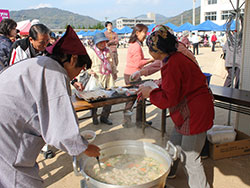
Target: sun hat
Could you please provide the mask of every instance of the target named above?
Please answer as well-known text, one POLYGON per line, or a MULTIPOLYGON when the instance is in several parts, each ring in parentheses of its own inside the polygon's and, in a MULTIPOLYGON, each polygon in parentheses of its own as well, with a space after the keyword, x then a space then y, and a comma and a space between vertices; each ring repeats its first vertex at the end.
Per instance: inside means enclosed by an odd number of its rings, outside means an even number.
POLYGON ((52 45, 46 48, 46 51, 50 54, 56 53, 55 52, 55 50, 59 51, 66 54, 75 55, 86 55, 87 53, 85 48, 82 43, 73 29, 69 24, 67 27, 67 29, 64 35, 52 45))
POLYGON ((102 32, 98 33, 96 33, 93 40, 95 45, 99 43, 100 42, 105 41, 109 41, 106 37, 104 33, 102 32))

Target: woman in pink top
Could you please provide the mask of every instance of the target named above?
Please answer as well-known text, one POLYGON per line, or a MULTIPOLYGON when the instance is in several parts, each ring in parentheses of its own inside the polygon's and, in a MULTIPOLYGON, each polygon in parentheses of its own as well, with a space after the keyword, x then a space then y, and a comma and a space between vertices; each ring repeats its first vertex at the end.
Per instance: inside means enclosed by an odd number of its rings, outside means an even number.
MULTIPOLYGON (((147 33, 148 29, 146 25, 142 24, 137 24, 134 28, 129 40, 129 46, 127 54, 127 63, 125 68, 124 75, 125 84, 128 85, 130 84, 130 77, 134 72, 138 71, 144 67, 144 65, 145 65, 154 61, 153 59, 148 59, 144 58, 143 52, 141 47, 147 35, 147 33)), ((127 127, 131 125, 131 116, 132 114, 130 110, 134 102, 130 102, 126 104, 124 115, 124 126, 127 127)), ((142 121, 142 107, 141 103, 138 103, 137 107, 136 116, 136 121, 138 126, 140 126, 142 121)), ((151 125, 151 122, 147 122, 150 123, 151 125)))
POLYGON ((146 25, 142 24, 137 24, 134 28, 129 40, 129 46, 127 54, 127 63, 125 68, 124 75, 125 83, 128 84, 129 84, 129 79, 130 75, 139 70, 143 68, 144 66, 145 65, 154 61, 153 59, 148 59, 144 58, 144 55, 141 47, 147 35, 147 33, 148 29, 146 25))

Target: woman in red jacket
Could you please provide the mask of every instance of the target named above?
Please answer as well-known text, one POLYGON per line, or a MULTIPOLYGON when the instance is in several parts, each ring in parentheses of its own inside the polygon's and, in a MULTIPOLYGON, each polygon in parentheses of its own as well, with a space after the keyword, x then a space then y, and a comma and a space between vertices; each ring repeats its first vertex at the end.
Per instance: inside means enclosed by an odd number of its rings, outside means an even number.
POLYGON ((169 32, 165 26, 161 25, 147 38, 147 43, 150 55, 156 60, 162 60, 163 66, 161 69, 162 84, 158 88, 154 89, 150 87, 141 86, 139 90, 138 94, 142 94, 144 98, 150 97, 151 103, 162 109, 169 108, 170 115, 175 125, 175 129, 174 129, 170 139, 178 148, 180 152, 179 159, 171 170, 171 175, 175 175, 175 171, 180 159, 183 164, 188 176, 188 183, 191 188, 205 188, 209 187, 200 158, 200 153, 206 140, 206 131, 211 128, 213 124, 214 114, 213 98, 207 84, 206 78, 196 63, 179 52, 177 52, 177 41, 175 36, 169 32))

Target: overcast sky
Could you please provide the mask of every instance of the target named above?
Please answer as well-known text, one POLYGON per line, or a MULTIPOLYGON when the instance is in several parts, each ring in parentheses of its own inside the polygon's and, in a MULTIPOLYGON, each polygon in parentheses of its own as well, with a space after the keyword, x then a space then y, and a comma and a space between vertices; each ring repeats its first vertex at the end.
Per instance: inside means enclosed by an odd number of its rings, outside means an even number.
MULTIPOLYGON (((52 7, 70 11, 76 13, 83 15, 89 16, 101 21, 104 21, 106 16, 108 20, 112 20, 116 19, 120 17, 125 17, 132 18, 150 12, 161 14, 167 17, 175 16, 186 10, 192 9, 193 4, 193 0, 55 0, 51 1, 31 0, 26 0, 22 1, 18 0, 2 0, 0 9, 17 10, 36 8, 47 7, 52 7)), ((196 0, 196 7, 200 5, 200 1, 196 0)))

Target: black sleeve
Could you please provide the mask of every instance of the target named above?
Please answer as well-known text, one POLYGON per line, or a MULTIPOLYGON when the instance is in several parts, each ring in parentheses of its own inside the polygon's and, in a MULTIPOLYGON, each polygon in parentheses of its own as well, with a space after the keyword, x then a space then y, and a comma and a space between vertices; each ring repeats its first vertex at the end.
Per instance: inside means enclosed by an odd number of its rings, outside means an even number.
POLYGON ((10 65, 11 56, 14 49, 16 49, 18 45, 18 41, 16 41, 12 44, 9 54, 8 59, 7 63, 8 61, 8 65, 10 65))
POLYGON ((76 78, 72 80, 71 83, 73 86, 75 82, 79 82, 78 81, 76 78))

